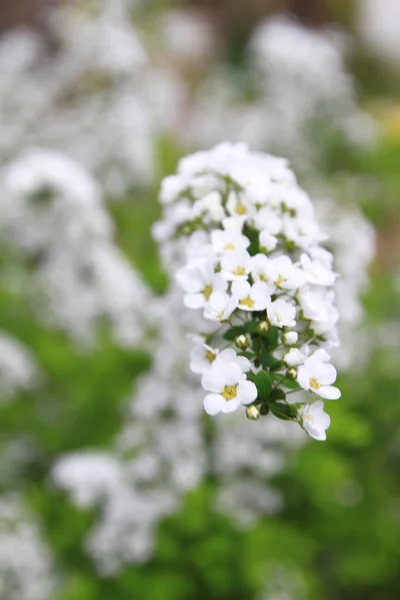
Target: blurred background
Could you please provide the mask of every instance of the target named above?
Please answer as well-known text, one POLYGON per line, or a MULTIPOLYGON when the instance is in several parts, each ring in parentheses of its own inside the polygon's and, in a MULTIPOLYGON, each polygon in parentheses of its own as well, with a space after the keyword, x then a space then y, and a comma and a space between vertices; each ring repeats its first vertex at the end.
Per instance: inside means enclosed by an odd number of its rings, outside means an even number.
POLYGON ((331 600, 394 600, 400 591, 400 5, 396 0, 115 0, 14 0, 0 5, 0 600, 331 600), (161 178, 174 171, 181 156, 226 140, 247 142, 251 148, 288 157, 302 186, 310 193, 336 259, 342 346, 335 357, 343 399, 329 405, 332 423, 326 444, 311 441, 282 422, 250 423, 241 418, 211 419, 203 414, 201 389, 187 369, 186 327, 168 265, 161 262, 150 228, 159 215, 157 195, 161 178))

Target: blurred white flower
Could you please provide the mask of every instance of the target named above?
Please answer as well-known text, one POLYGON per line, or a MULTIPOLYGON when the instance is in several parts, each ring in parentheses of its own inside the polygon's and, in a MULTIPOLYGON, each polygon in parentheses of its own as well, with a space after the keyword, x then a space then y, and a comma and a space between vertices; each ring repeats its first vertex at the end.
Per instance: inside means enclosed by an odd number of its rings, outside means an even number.
POLYGON ((48 549, 43 542, 38 525, 23 505, 18 495, 0 496, 0 599, 5 600, 52 600, 56 592, 56 580, 52 558, 48 549))
POLYGON ((0 402, 7 402, 20 392, 24 392, 36 387, 40 380, 40 374, 39 369, 31 352, 18 340, 3 332, 0 332, 0 402))

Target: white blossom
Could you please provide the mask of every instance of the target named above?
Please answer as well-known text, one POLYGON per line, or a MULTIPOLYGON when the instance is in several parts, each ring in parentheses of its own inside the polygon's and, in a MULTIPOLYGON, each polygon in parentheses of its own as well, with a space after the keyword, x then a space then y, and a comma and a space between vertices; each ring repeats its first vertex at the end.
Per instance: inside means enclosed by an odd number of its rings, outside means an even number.
POLYGON ((299 416, 301 420, 303 427, 312 438, 322 441, 326 440, 326 430, 330 427, 331 420, 328 414, 324 412, 324 405, 322 401, 317 401, 317 402, 303 406, 299 411, 299 416))
POLYGON ((39 525, 23 504, 20 497, 16 495, 11 494, 0 497, 0 598, 7 600, 51 600, 56 592, 57 580, 51 555, 42 537, 39 525))
POLYGON ((257 398, 257 390, 253 382, 247 381, 245 376, 239 366, 235 362, 222 361, 214 364, 210 370, 203 375, 202 380, 202 385, 204 389, 213 393, 206 395, 204 402, 205 411, 209 414, 214 415, 220 412, 227 413, 235 411, 240 404, 248 405, 257 398))
POLYGON ((337 399, 341 396, 339 389, 331 385, 331 384, 335 382, 337 373, 333 365, 328 364, 317 357, 310 357, 305 361, 304 365, 300 366, 298 370, 297 380, 303 389, 311 391, 324 398, 333 400, 337 399))

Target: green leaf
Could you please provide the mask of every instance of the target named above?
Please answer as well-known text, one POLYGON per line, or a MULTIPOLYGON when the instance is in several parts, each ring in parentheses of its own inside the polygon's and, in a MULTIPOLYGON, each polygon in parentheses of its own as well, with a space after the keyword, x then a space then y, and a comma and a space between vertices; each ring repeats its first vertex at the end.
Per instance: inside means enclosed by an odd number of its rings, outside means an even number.
POLYGON ((272 369, 280 368, 282 365, 282 361, 280 361, 269 354, 262 354, 259 358, 259 363, 265 367, 268 367, 272 369))
POLYGON ((273 382, 271 376, 265 371, 260 371, 255 378, 255 384, 257 388, 259 397, 262 398, 268 398, 272 390, 273 382))
POLYGON ((223 338, 228 341, 234 341, 237 336, 247 333, 243 326, 238 326, 227 330, 223 335, 223 338))
POLYGON ((259 332, 258 328, 258 324, 254 321, 248 321, 243 327, 245 331, 245 332, 252 333, 257 333, 259 332))
POLYGON ((278 346, 279 342, 279 328, 275 327, 271 327, 267 335, 268 344, 271 349, 275 349, 278 346))
POLYGON ((284 391, 280 389, 273 389, 268 399, 270 403, 271 402, 275 402, 278 400, 284 400, 286 399, 286 395, 284 391))
POLYGON ((292 416, 292 411, 290 406, 282 402, 277 402, 269 404, 270 411, 278 418, 284 420, 292 420, 293 414, 292 416))
POLYGON ((300 387, 296 380, 288 379, 285 375, 281 374, 274 374, 274 380, 285 387, 289 388, 290 389, 300 389, 300 387))

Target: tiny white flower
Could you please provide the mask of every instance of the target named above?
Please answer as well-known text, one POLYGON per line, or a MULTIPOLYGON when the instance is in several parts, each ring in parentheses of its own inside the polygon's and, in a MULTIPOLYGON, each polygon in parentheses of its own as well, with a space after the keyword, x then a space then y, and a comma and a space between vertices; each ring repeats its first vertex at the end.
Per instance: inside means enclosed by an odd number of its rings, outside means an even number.
POLYGON ((237 355, 234 349, 228 348, 218 352, 215 363, 217 369, 217 367, 220 362, 234 362, 239 366, 243 373, 245 373, 251 370, 251 362, 245 357, 237 355))
POLYGON ((326 290, 319 288, 312 289, 305 289, 300 292, 299 297, 300 302, 305 318, 306 318, 312 321, 312 327, 317 335, 321 335, 328 331, 332 330, 338 319, 339 315, 337 310, 333 303, 334 299, 334 292, 332 291, 327 292, 326 290))
POLYGON ((202 376, 202 385, 205 390, 211 393, 206 396, 204 400, 204 406, 207 413, 213 415, 220 413, 228 413, 233 412, 238 408, 240 404, 247 405, 254 401, 257 397, 257 389, 253 382, 247 381, 246 377, 236 362, 222 361, 215 365, 206 373, 202 376))
POLYGON ((246 221, 246 216, 244 215, 242 216, 235 216, 227 217, 222 220, 222 223, 224 230, 228 231, 235 230, 241 232, 246 221))
POLYGON ((296 323, 295 319, 296 315, 296 307, 288 302, 279 298, 273 302, 269 303, 267 307, 267 312, 268 318, 271 324, 278 327, 293 327, 296 323))
POLYGON ((307 254, 303 253, 300 258, 300 262, 303 269, 306 273, 308 282, 315 285, 328 286, 332 286, 335 282, 336 278, 336 274, 331 270, 327 268, 320 262, 316 260, 312 261, 307 254))
POLYGON ((278 242, 277 238, 269 234, 268 231, 262 230, 259 235, 259 240, 260 250, 266 252, 272 252, 276 247, 278 242))
POLYGON ((253 220, 255 226, 259 231, 263 231, 267 233, 272 236, 275 236, 281 232, 282 226, 282 220, 274 211, 267 207, 264 207, 255 215, 253 220))
POLYGON ((322 233, 316 222, 305 218, 295 219, 285 215, 283 221, 283 232, 287 239, 293 242, 302 249, 307 249, 327 239, 326 235, 322 233))
POLYGON ((251 363, 246 357, 238 356, 234 350, 230 348, 225 349, 221 351, 201 342, 200 340, 195 340, 195 344, 190 353, 190 367, 193 372, 196 373, 202 374, 210 370, 213 364, 217 365, 221 362, 235 362, 241 368, 242 372, 248 372, 251 368, 251 363))
POLYGON ((308 434, 313 438, 320 441, 326 440, 326 431, 330 426, 331 420, 329 415, 324 412, 324 404, 322 401, 318 401, 312 404, 308 404, 300 408, 298 412, 302 425, 308 434))
POLYGON ((229 250, 239 251, 246 251, 246 250, 250 244, 250 240, 239 232, 235 230, 230 230, 226 231, 222 230, 213 230, 211 233, 211 240, 213 249, 215 253, 219 254, 223 254, 229 250))
POLYGON ((328 352, 324 349, 323 348, 319 348, 313 352, 311 356, 315 358, 317 358, 323 362, 329 362, 331 359, 331 357, 328 352))
POLYGON ((187 293, 184 297, 184 303, 189 308, 195 309, 204 307, 208 301, 211 295, 214 291, 218 291, 222 292, 226 290, 227 284, 220 274, 214 272, 213 265, 208 261, 204 259, 196 259, 183 268, 179 269, 176 275, 176 279, 181 286, 187 293))
POLYGON ((228 250, 221 259, 221 275, 225 280, 230 281, 241 279, 247 280, 249 274, 252 266, 252 260, 247 251, 238 251, 228 250))
POLYGON ((334 400, 339 398, 341 394, 339 389, 331 385, 335 382, 337 373, 334 366, 323 361, 316 357, 312 356, 305 361, 304 365, 300 366, 298 371, 297 380, 300 385, 303 389, 311 391, 320 396, 326 399, 334 400))
POLYGON ((193 206, 194 212, 196 217, 206 213, 213 221, 220 222, 224 219, 226 213, 222 205, 222 201, 220 193, 216 191, 212 191, 205 196, 199 200, 195 202, 193 206))
POLYGON ((268 286, 263 282, 260 281, 251 286, 248 281, 234 281, 232 285, 232 294, 237 300, 238 308, 248 311, 261 311, 266 309, 268 304, 270 301, 270 295, 268 286))
POLYGON ((252 258, 252 275, 255 280, 260 280, 265 282, 270 286, 274 286, 280 289, 294 290, 299 288, 306 282, 306 274, 292 264, 291 259, 287 256, 281 256, 271 259, 262 254, 258 254, 252 258))
POLYGON ((236 192, 230 192, 228 198, 226 205, 227 210, 230 215, 234 217, 248 217, 249 215, 254 213, 254 207, 248 199, 243 196, 239 196, 236 192))
POLYGON ((288 346, 290 346, 296 344, 298 340, 298 333, 295 331, 288 331, 283 334, 282 339, 283 343, 288 346))
POLYGON ((299 349, 295 348, 291 348, 289 352, 285 354, 284 359, 283 359, 286 365, 290 367, 294 367, 299 365, 304 361, 304 357, 302 353, 299 349))
POLYGON ((161 204, 169 204, 176 200, 177 198, 183 191, 185 186, 180 177, 176 175, 171 175, 164 178, 161 184, 160 199, 161 204))
POLYGON ((204 318, 214 321, 226 321, 237 307, 237 300, 225 292, 216 291, 211 294, 204 310, 204 318))
POLYGON ((196 345, 191 349, 190 356, 190 369, 195 373, 202 374, 210 369, 212 365, 216 359, 219 351, 214 349, 208 345, 200 343, 196 343, 196 345))

